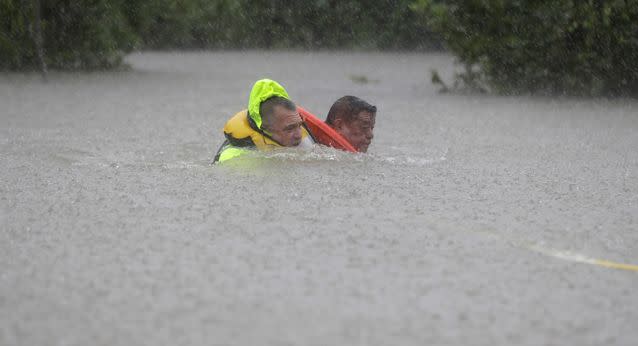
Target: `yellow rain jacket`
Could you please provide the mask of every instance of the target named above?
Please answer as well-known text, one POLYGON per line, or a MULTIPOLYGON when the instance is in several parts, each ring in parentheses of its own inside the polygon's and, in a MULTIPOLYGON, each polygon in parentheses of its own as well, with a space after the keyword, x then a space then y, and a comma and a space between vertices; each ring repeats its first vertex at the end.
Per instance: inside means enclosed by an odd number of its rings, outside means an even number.
MULTIPOLYGON (((222 145, 215 156, 214 163, 223 162, 238 156, 249 150, 268 150, 282 146, 262 129, 262 120, 260 112, 260 107, 261 103, 273 97, 281 97, 289 99, 288 93, 280 84, 275 81, 268 79, 263 79, 256 82, 251 91, 247 110, 240 111, 228 120, 223 129, 226 140, 222 145)), ((310 137, 309 132, 303 127, 302 134, 303 138, 310 137)))

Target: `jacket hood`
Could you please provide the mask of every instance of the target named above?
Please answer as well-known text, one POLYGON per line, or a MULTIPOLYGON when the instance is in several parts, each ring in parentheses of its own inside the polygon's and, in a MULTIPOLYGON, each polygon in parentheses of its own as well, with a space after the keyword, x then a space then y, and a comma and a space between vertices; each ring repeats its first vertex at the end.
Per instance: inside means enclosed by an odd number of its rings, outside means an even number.
POLYGON ((260 107, 261 103, 273 97, 281 97, 289 99, 288 93, 286 91, 278 82, 268 79, 261 79, 256 82, 253 87, 250 94, 248 108, 248 115, 259 129, 261 129, 262 123, 262 118, 260 112, 260 107))

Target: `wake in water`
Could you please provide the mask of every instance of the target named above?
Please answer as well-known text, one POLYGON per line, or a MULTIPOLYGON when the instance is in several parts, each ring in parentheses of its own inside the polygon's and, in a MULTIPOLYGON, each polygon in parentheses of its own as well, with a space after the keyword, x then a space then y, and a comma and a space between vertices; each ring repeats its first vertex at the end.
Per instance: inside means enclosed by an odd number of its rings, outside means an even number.
MULTIPOLYGON (((351 153, 320 145, 316 145, 309 149, 289 148, 281 148, 271 151, 250 151, 221 165, 222 166, 242 166, 248 163, 250 165, 262 163, 285 162, 290 164, 299 163, 317 163, 330 162, 341 165, 352 163, 358 163, 399 166, 426 167, 447 160, 448 153, 426 153, 423 157, 405 153, 404 148, 392 147, 390 154, 360 153, 351 153)), ((112 169, 131 169, 135 168, 162 169, 207 169, 213 166, 211 158, 194 157, 202 154, 200 152, 194 152, 189 155, 180 155, 186 160, 162 160, 161 155, 141 155, 137 153, 128 153, 122 157, 105 157, 101 155, 70 149, 57 151, 52 157, 59 163, 77 167, 88 166, 112 169), (192 160, 187 159, 190 155, 192 160)))
POLYGON ((366 153, 351 153, 325 146, 317 145, 308 150, 293 148, 281 148, 271 151, 252 151, 232 160, 237 162, 244 161, 242 162, 267 159, 268 160, 295 162, 321 162, 332 161, 342 163, 373 163, 412 166, 427 166, 447 160, 447 152, 443 155, 436 155, 432 157, 419 157, 399 154, 392 156, 386 156, 378 154, 366 153))

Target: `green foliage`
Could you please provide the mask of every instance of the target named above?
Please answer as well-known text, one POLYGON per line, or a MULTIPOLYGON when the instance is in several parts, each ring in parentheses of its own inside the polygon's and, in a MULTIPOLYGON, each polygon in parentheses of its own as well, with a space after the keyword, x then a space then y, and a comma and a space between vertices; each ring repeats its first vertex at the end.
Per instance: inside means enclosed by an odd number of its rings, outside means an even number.
POLYGON ((314 49, 331 48, 396 49, 422 49, 437 48, 438 41, 421 20, 409 7, 411 0, 136 0, 0 0, 0 69, 34 69, 38 66, 33 34, 29 29, 33 27, 34 18, 33 3, 42 3, 41 20, 46 63, 53 69, 91 69, 116 67, 121 63, 123 54, 133 49, 205 49, 228 48, 293 48, 314 49))
POLYGON ((125 18, 119 10, 119 1, 99 0, 49 0, 43 2, 42 14, 43 22, 44 42, 48 65, 55 68, 64 69, 90 69, 115 67, 121 65, 123 52, 131 49, 135 41, 135 35, 129 28, 125 18))
POLYGON ((237 33, 241 24, 233 18, 240 14, 238 2, 229 0, 156 0, 152 1, 136 0, 123 2, 122 10, 134 31, 139 36, 143 48, 164 49, 226 47, 238 38, 237 33))
POLYGON ((418 49, 437 48, 438 41, 425 25, 409 8, 410 0, 352 0, 348 1, 330 0, 300 1, 272 0, 240 0, 241 18, 246 24, 247 34, 241 40, 243 46, 269 48, 350 48, 387 49, 418 49))
MULTIPOLYGON (((49 0, 41 2, 41 21, 46 62, 50 67, 58 69, 88 69, 117 67, 121 64, 123 52, 131 50, 136 35, 130 31, 125 19, 119 11, 117 1, 99 0, 76 1, 72 0, 49 0)), ((23 70, 37 69, 37 62, 33 35, 34 15, 34 1, 24 0, 0 0, 0 10, 3 14, 0 24, 0 69, 23 70)))
POLYGON ((124 11, 134 29, 140 36, 144 47, 158 49, 185 48, 357 48, 386 49, 420 49, 436 47, 438 42, 433 35, 409 7, 410 0, 351 0, 347 1, 327 0, 310 0, 300 1, 278 0, 157 0, 151 1, 133 0, 124 4, 124 11))
POLYGON ((466 72, 458 76, 464 84, 477 88, 487 87, 499 93, 569 94, 582 95, 629 95, 638 96, 638 0, 567 0, 563 1, 543 0, 450 0, 446 1, 418 0, 412 5, 442 37, 448 47, 466 68, 466 72))
POLYGON ((3 16, 0 16, 0 69, 23 69, 27 66, 35 64, 35 50, 29 35, 27 22, 24 15, 25 9, 21 7, 18 1, 10 0, 0 0, 0 12, 3 16))

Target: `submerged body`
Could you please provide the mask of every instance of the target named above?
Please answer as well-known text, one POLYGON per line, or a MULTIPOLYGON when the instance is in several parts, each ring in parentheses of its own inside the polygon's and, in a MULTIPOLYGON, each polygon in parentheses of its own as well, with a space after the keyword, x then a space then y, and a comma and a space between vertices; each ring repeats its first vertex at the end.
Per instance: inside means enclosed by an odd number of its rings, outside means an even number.
POLYGON ((373 133, 376 120, 377 107, 357 97, 348 95, 337 100, 331 107, 326 119, 326 123, 342 136, 359 152, 367 152, 368 148, 371 143, 374 136, 373 133))
POLYGON ((320 144, 342 150, 349 152, 357 152, 357 149, 344 137, 334 129, 303 108, 299 107, 298 110, 305 124, 315 141, 320 144))
POLYGON ((289 147, 308 146, 314 143, 299 114, 284 88, 277 82, 267 79, 262 79, 255 83, 250 93, 248 109, 239 112, 229 119, 224 128, 224 133, 226 140, 222 145, 215 156, 214 162, 223 162, 241 155, 248 150, 271 150, 278 147, 289 147))
MULTIPOLYGON (((231 117, 224 127, 224 132, 226 139, 215 156, 214 162, 223 162, 239 156, 249 150, 256 150, 269 151, 277 148, 286 147, 273 137, 261 131, 256 130, 251 123, 247 110, 243 110, 231 117)), ((301 125, 297 125, 297 121, 292 123, 293 130, 298 130, 299 134, 293 133, 289 139, 296 147, 307 148, 312 146, 314 142, 307 129, 301 125)), ((290 133, 290 124, 283 126, 289 129, 282 131, 290 133)))

